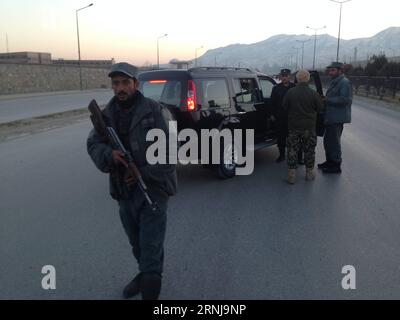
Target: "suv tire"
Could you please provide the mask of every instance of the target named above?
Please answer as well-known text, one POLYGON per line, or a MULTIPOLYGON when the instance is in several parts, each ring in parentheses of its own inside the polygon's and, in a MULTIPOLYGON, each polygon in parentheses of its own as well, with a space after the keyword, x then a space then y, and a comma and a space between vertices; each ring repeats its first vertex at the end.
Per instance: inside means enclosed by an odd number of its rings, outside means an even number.
POLYGON ((237 159, 237 154, 238 150, 237 149, 234 141, 228 144, 223 143, 221 144, 220 155, 220 163, 216 167, 216 173, 219 178, 224 179, 228 179, 232 178, 236 175, 237 159))

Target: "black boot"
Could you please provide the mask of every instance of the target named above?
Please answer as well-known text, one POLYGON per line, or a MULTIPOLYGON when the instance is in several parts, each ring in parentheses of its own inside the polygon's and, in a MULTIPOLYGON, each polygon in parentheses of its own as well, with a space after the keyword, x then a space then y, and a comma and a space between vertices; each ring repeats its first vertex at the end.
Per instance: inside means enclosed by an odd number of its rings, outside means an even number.
POLYGON ((280 163, 284 161, 285 161, 286 157, 285 159, 285 153, 286 153, 285 149, 281 149, 280 147, 279 152, 280 152, 279 156, 276 161, 276 163, 280 163))
POLYGON ((145 300, 158 300, 161 290, 161 282, 162 278, 160 274, 154 273, 144 273, 141 279, 141 285, 142 299, 145 300))
POLYGON ((141 284, 140 286, 142 274, 140 273, 124 288, 123 292, 123 296, 126 300, 127 299, 131 298, 139 294, 141 290, 141 284))
POLYGON ((280 154, 276 161, 276 163, 280 163, 284 161, 285 161, 285 155, 280 154))
POLYGON ((328 161, 323 162, 325 163, 318 164, 318 169, 323 169, 328 167, 332 165, 332 164, 331 162, 327 160, 328 161))
POLYGON ((328 174, 338 174, 342 173, 341 167, 341 163, 330 162, 332 164, 322 169, 323 173, 328 174))

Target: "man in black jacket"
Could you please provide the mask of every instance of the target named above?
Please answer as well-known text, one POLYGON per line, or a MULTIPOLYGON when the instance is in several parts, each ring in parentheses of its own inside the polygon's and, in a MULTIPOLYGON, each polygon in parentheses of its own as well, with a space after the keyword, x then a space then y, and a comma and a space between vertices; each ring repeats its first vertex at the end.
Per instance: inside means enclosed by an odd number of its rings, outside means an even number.
POLYGON ((149 165, 145 155, 150 143, 145 140, 149 129, 162 129, 167 138, 169 133, 168 126, 171 119, 169 111, 158 103, 145 97, 138 91, 137 68, 127 63, 119 63, 112 66, 110 76, 115 95, 103 111, 103 117, 107 125, 113 127, 127 150, 131 153, 135 163, 142 175, 150 196, 157 204, 158 210, 154 212, 147 203, 134 177, 126 176, 125 163, 122 152, 112 149, 93 128, 88 138, 87 145, 88 152, 98 169, 106 173, 110 173, 110 192, 113 198, 118 201, 121 221, 131 244, 133 253, 139 265, 140 272, 126 287, 123 292, 124 298, 130 298, 141 293, 144 300, 157 300, 161 290, 161 282, 163 270, 164 250, 164 244, 166 229, 168 198, 175 194, 177 186, 176 169, 175 164, 163 164, 149 165))
MULTIPOLYGON (((284 98, 286 94, 291 88, 295 87, 294 83, 290 81, 291 74, 291 70, 287 69, 282 69, 279 76, 281 82, 273 88, 271 95, 271 99, 274 110, 273 114, 276 121, 278 146, 280 155, 276 161, 279 163, 285 160, 286 148, 286 141, 288 134, 288 115, 286 110, 282 107, 282 103, 284 98)), ((302 162, 301 158, 299 162, 302 162)))

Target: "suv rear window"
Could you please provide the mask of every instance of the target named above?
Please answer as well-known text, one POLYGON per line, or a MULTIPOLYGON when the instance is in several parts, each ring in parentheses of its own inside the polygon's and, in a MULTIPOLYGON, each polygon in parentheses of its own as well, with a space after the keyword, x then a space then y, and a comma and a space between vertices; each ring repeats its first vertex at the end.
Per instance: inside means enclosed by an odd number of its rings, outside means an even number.
POLYGON ((147 81, 141 81, 141 90, 144 96, 155 100, 170 106, 174 106, 179 107, 181 99, 182 93, 182 85, 180 81, 172 80, 149 80, 147 81))
POLYGON ((226 80, 222 78, 223 79, 199 79, 195 80, 197 91, 197 96, 198 102, 202 107, 203 109, 219 107, 220 108, 225 108, 230 106, 230 102, 228 89, 227 85, 226 80))

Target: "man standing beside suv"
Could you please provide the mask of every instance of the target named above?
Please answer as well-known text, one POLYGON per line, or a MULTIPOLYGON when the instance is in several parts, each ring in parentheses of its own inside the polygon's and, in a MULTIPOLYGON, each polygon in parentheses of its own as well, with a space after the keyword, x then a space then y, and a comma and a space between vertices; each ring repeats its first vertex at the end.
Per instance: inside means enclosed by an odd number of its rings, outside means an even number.
POLYGON ((310 80, 310 73, 306 70, 300 70, 296 76, 298 82, 296 87, 290 90, 286 95, 283 102, 283 108, 288 112, 288 126, 289 132, 287 141, 288 157, 288 182, 294 185, 296 178, 296 171, 298 163, 298 154, 300 149, 304 150, 304 156, 306 168, 306 180, 315 180, 314 164, 315 166, 315 149, 317 145, 316 125, 317 115, 323 107, 323 104, 320 95, 307 86, 310 80))
POLYGON ((338 62, 334 62, 327 67, 331 81, 327 90, 325 100, 326 111, 325 114, 325 126, 324 145, 326 156, 326 162, 318 165, 318 168, 323 170, 323 173, 337 174, 341 173, 342 154, 341 147, 341 139, 343 128, 345 123, 351 123, 352 88, 351 82, 343 75, 343 64, 338 62))
MULTIPOLYGON (((279 152, 280 153, 278 159, 275 161, 278 163, 283 162, 286 158, 286 141, 288 134, 288 112, 284 109, 282 104, 285 96, 290 89, 295 87, 294 83, 290 81, 291 73, 291 69, 282 69, 279 75, 279 79, 281 82, 273 88, 271 95, 271 100, 274 110, 273 115, 276 120, 277 132, 277 136, 279 152)), ((299 161, 302 165, 302 160, 300 157, 299 161)))

